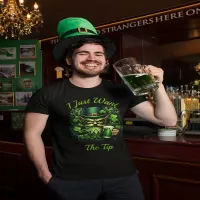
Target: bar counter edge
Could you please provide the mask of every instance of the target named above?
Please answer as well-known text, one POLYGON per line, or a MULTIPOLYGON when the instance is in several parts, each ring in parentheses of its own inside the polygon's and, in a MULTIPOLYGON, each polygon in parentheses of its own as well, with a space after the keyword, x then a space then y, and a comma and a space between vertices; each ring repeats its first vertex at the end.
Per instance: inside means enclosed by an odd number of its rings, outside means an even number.
MULTIPOLYGON (((197 199, 200 188, 200 137, 177 136, 173 141, 168 141, 172 138, 146 137, 131 137, 125 138, 127 146, 134 161, 135 166, 139 173, 139 177, 143 188, 146 200, 167 200, 172 199, 193 200, 197 199)), ((0 141, 0 163, 1 161, 0 170, 0 192, 3 200, 24 200, 28 198, 30 200, 38 198, 36 200, 45 199, 51 199, 45 187, 41 182, 38 177, 35 169, 27 156, 26 150, 23 144, 3 141, 0 141)), ((48 164, 51 166, 52 147, 45 147, 48 164)))

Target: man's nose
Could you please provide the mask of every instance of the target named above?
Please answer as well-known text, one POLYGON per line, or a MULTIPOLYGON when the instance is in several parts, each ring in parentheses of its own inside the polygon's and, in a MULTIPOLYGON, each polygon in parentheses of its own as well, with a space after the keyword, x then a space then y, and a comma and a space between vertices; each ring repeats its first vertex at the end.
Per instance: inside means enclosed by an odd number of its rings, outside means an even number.
POLYGON ((95 58, 96 58, 94 54, 90 53, 89 52, 87 59, 90 60, 95 60, 95 58))

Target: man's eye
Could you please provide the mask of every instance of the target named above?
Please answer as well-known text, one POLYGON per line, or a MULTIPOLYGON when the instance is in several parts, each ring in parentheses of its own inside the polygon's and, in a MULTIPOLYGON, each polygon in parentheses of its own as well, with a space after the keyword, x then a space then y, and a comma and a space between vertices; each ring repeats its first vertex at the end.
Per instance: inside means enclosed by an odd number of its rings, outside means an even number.
POLYGON ((84 52, 80 52, 82 53, 79 53, 79 55, 86 55, 88 54, 84 52))
POLYGON ((96 56, 103 56, 103 54, 96 54, 96 56))

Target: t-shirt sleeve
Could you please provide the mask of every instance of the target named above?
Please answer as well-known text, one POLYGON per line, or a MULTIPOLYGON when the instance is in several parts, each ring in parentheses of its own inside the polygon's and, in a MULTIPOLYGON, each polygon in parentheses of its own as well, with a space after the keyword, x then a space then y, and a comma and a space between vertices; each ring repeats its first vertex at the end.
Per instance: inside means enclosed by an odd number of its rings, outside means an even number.
POLYGON ((30 112, 37 113, 45 114, 49 115, 50 113, 50 96, 48 92, 48 89, 43 87, 44 88, 42 88, 35 92, 29 101, 26 107, 25 111, 26 113, 30 112))
POLYGON ((133 93, 130 101, 129 108, 131 108, 145 101, 147 101, 147 100, 146 96, 135 96, 133 93))
POLYGON ((130 99, 129 104, 129 108, 131 108, 145 101, 147 101, 147 99, 145 95, 141 96, 135 96, 127 86, 126 87, 125 85, 128 96, 129 101, 130 99))

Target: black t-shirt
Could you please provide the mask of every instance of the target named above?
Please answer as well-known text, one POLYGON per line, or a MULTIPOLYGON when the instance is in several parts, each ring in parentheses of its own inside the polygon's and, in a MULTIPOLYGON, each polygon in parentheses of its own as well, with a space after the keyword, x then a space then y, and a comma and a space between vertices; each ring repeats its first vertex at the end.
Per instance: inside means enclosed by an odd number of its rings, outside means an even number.
POLYGON ((32 97, 27 105, 26 112, 31 112, 45 114, 49 115, 50 124, 53 132, 53 148, 54 150, 52 171, 53 175, 63 179, 79 179, 102 178, 108 178, 128 176, 135 172, 135 170, 132 159, 127 149, 123 136, 123 119, 127 109, 136 105, 146 100, 145 97, 135 97, 126 86, 121 84, 114 84, 108 81, 102 80, 101 84, 93 88, 81 88, 74 85, 67 79, 62 79, 49 86, 45 86, 36 92, 32 97))

